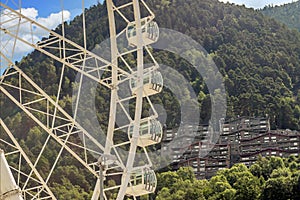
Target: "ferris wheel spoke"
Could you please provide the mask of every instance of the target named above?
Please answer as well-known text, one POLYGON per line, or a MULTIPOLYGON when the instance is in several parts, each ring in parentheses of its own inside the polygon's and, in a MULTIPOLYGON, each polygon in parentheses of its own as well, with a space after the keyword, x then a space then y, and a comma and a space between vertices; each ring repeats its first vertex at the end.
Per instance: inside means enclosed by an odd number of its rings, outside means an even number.
MULTIPOLYGON (((110 71, 113 67, 112 63, 87 50, 79 45, 69 40, 55 32, 50 30, 42 25, 27 17, 23 15, 19 12, 10 8, 3 3, 0 3, 0 6, 6 9, 6 16, 11 20, 1 21, 0 25, 1 25, 0 31, 3 33, 3 36, 7 36, 24 43, 67 66, 99 83, 104 85, 110 88, 111 86, 101 79, 104 79, 99 75, 105 74, 104 72, 110 71), (28 25, 30 28, 30 32, 31 38, 27 39, 22 38, 18 33, 17 28, 20 24, 20 23, 28 25), (49 37, 39 42, 34 37, 34 30, 42 30, 49 33, 49 37), (88 71, 82 69, 84 62, 87 67, 92 67, 92 69, 88 71)), ((121 74, 125 76, 131 75, 129 73, 119 68, 116 70, 121 74)))
MULTIPOLYGON (((80 158, 71 148, 72 144, 68 143, 68 137, 75 135, 82 134, 91 141, 93 141, 98 149, 98 152, 103 152, 104 147, 78 124, 74 121, 72 117, 67 114, 62 108, 55 104, 55 102, 25 75, 18 67, 14 66, 14 68, 20 75, 19 77, 23 79, 18 81, 22 82, 27 81, 31 84, 31 87, 25 89, 19 86, 16 86, 17 89, 19 87, 20 91, 31 91, 31 94, 38 94, 37 97, 39 101, 31 102, 27 102, 21 97, 25 94, 21 94, 18 98, 10 94, 11 93, 6 90, 10 89, 3 84, 1 85, 0 90, 15 103, 36 122, 46 131, 59 143, 65 148, 83 164, 94 174, 97 176, 97 172, 90 167, 87 159, 80 158), (56 122, 52 127, 50 121, 54 118, 50 112, 50 105, 57 108, 58 112, 56 116, 56 122), (49 107, 37 110, 33 107, 37 103, 41 103, 38 105, 47 105, 49 107), (40 114, 44 114, 46 119, 46 124, 38 119, 38 117, 40 114), (39 115, 35 115, 35 110, 39 115)), ((88 151, 88 149, 83 145, 81 149, 88 151)), ((96 162, 93 158, 94 162, 96 162)))
MULTIPOLYGON (((12 153, 15 154, 19 154, 20 160, 19 158, 20 163, 23 159, 25 161, 24 162, 17 165, 18 167, 19 168, 14 168, 14 172, 15 171, 21 176, 26 177, 27 180, 22 187, 22 191, 24 192, 26 196, 25 197, 29 194, 34 196, 37 197, 45 199, 56 199, 52 192, 49 188, 37 169, 36 168, 20 145, 14 137, 12 133, 5 124, 1 118, 0 120, 0 124, 4 131, 10 139, 11 143, 10 143, 11 151, 6 151, 7 156, 8 155, 12 153), (25 172, 25 168, 26 168, 24 163, 28 164, 32 172, 26 171, 28 172, 25 172)), ((9 143, 8 138, 5 142, 9 143)))
MULTIPOLYGON (((162 75, 158 71, 159 67, 152 54, 149 45, 157 41, 159 36, 158 26, 154 19, 154 14, 143 0, 128 0, 124 3, 115 4, 112 0, 106 0, 109 22, 111 53, 111 60, 108 61, 91 52, 86 49, 86 35, 84 26, 84 48, 64 37, 64 25, 62 25, 62 35, 50 30, 24 15, 19 11, 10 8, 1 2, 0 8, 7 18, 0 22, 0 30, 6 38, 13 40, 15 45, 19 41, 46 55, 62 64, 62 68, 57 95, 54 100, 48 95, 20 69, 11 62, 4 54, 9 53, 7 44, 1 44, 1 56, 8 60, 10 67, 0 78, 0 93, 15 104, 49 135, 33 165, 36 166, 44 152, 46 146, 50 144, 50 138, 59 144, 60 149, 44 183, 47 184, 63 150, 67 151, 79 162, 98 178, 94 191, 92 199, 95 200, 99 198, 110 199, 110 193, 118 193, 117 200, 123 200, 125 195, 135 198, 154 192, 157 184, 155 173, 152 169, 152 164, 146 147, 160 143, 162 136, 162 126, 157 119, 158 115, 149 97, 159 93, 163 87, 162 75), (76 98, 75 109, 75 116, 71 116, 59 105, 62 83, 66 66, 79 73, 80 77, 79 88, 79 97, 84 76, 105 86, 111 90, 109 119, 105 144, 104 146, 98 141, 76 121, 80 97, 76 98), (21 25, 29 26, 31 38, 21 38, 19 31, 21 25), (44 30, 50 36, 39 41, 33 36, 36 30, 44 30), (127 24, 124 29, 117 34, 116 29, 116 19, 122 20, 127 24), (120 180, 116 186, 103 185, 103 180, 114 180, 117 176, 120 180), (120 91, 124 92, 120 86, 127 83, 130 88, 130 93, 123 98, 120 91), (126 118, 122 125, 117 126, 116 116, 122 112, 126 118), (142 117, 143 106, 145 102, 150 106, 151 114, 142 117), (130 48, 119 53, 119 47, 123 48, 124 33, 130 48), (153 65, 146 67, 144 57, 147 53, 153 65), (133 114, 126 106, 131 102, 135 102, 135 110, 133 114), (11 77, 18 77, 18 82, 13 84, 5 80, 11 77), (137 164, 140 149, 146 156, 137 164), (141 15, 142 9, 148 13, 141 15), (137 55, 135 62, 131 62, 133 58, 137 55), (80 136, 81 142, 77 141, 80 136), (115 15, 120 16, 115 19, 115 15)), ((31 194, 31 198, 37 198, 40 194, 28 192, 39 188, 38 184, 36 187, 24 189, 25 193, 31 194)), ((31 170, 27 182, 35 171, 31 170)))

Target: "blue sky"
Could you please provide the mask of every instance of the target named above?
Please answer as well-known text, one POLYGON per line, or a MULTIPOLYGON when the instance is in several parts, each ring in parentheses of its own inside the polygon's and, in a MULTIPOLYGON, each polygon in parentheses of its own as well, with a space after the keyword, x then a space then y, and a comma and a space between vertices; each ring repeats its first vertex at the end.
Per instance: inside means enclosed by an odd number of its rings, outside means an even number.
POLYGON ((247 7, 258 8, 262 8, 267 5, 281 5, 286 3, 290 3, 298 0, 218 0, 224 2, 228 2, 243 5, 243 4, 247 7))
MULTIPOLYGON (((81 13, 82 9, 82 0, 23 0, 21 6, 22 4, 22 8, 34 8, 38 9, 39 17, 47 17, 52 13, 56 13, 62 10, 62 6, 65 10, 67 10, 71 12, 71 18, 72 18, 81 13)), ((89 7, 92 5, 97 4, 98 0, 84 0, 84 3, 85 7, 89 7)), ((103 0, 99 0, 99 2, 103 2, 103 0)), ((10 3, 9 2, 10 6, 14 4, 10 3)), ((7 0, 3 0, 4 2, 7 0)), ((14 1, 9 1, 12 2, 14 1)))

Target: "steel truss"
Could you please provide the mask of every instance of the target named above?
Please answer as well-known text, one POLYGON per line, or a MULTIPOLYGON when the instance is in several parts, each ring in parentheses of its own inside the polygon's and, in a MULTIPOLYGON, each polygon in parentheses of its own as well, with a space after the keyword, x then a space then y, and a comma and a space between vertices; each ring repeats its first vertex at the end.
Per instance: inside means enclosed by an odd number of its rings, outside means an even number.
POLYGON ((14 46, 17 41, 29 46, 62 64, 61 73, 57 94, 55 98, 51 97, 15 64, 8 55, 6 44, 1 44, 1 51, 0 55, 8 64, 8 68, 0 78, 0 94, 13 103, 39 126, 42 130, 48 134, 47 138, 36 158, 32 161, 13 134, 0 118, 0 125, 6 132, 5 139, 0 140, 7 148, 6 157, 16 154, 19 156, 17 167, 10 167, 17 175, 17 183, 20 187, 24 199, 55 199, 54 195, 48 187, 48 183, 63 152, 68 152, 90 172, 94 175, 97 180, 92 199, 108 199, 107 192, 117 191, 117 199, 123 199, 125 195, 134 198, 154 192, 156 185, 156 179, 146 147, 160 142, 162 131, 156 123, 152 123, 158 116, 150 100, 149 96, 160 92, 162 85, 162 80, 158 83, 152 81, 150 74, 158 69, 158 65, 152 55, 148 45, 158 40, 158 33, 153 20, 155 16, 143 0, 133 0, 117 6, 112 0, 106 0, 109 20, 111 59, 107 60, 87 50, 86 45, 85 22, 83 11, 83 22, 84 48, 64 37, 64 25, 62 25, 62 35, 50 30, 22 14, 20 10, 13 9, 1 2, 1 17, 5 17, 0 23, 0 30, 2 34, 14 41, 14 46), (110 112, 105 144, 104 146, 79 124, 77 117, 78 107, 82 86, 82 81, 84 77, 103 85, 111 90, 110 112), (59 105, 65 70, 68 67, 79 73, 81 78, 78 87, 78 94, 73 117, 59 105), (37 167, 51 141, 54 141, 61 146, 49 170, 43 178, 37 167), (119 85, 127 81, 135 83, 134 91, 127 97, 120 97, 119 85), (126 34, 131 49, 125 52, 119 52, 118 39, 122 34, 126 34), (117 106, 121 107, 129 123, 121 127, 116 126, 117 106), (142 148, 146 156, 146 162, 139 166, 135 166, 137 148, 142 148), (147 119, 142 118, 143 104, 144 98, 148 102, 154 114, 147 119), (48 33, 49 37, 36 43, 33 38, 36 30, 42 30, 48 33), (24 39, 20 35, 20 26, 25 24, 30 27, 31 38, 24 39), (120 177, 120 183, 115 186, 103 186, 103 181, 116 176, 120 177), (125 130, 129 138, 117 143, 114 139, 114 135, 121 130, 125 130), (133 118, 125 107, 123 103, 130 100, 135 101, 135 110, 133 118), (127 26, 120 33, 116 32, 117 14, 127 26), (145 51, 154 62, 151 68, 144 68, 144 55, 145 51), (132 66, 125 60, 128 54, 136 54, 136 66, 132 66), (145 17, 141 17, 141 6, 147 12, 145 17), (128 147, 125 163, 123 153, 125 147, 128 147), (12 83, 8 81, 13 76, 17 81, 12 83), (142 135, 142 127, 147 130, 147 134, 142 135), (153 133, 153 124, 156 124, 157 131, 153 133), (145 83, 145 76, 149 78, 149 82, 145 83), (133 13, 133 16, 127 16, 127 13, 133 13), (82 140, 78 143, 78 135, 82 140), (27 167, 23 167, 25 162, 27 167))

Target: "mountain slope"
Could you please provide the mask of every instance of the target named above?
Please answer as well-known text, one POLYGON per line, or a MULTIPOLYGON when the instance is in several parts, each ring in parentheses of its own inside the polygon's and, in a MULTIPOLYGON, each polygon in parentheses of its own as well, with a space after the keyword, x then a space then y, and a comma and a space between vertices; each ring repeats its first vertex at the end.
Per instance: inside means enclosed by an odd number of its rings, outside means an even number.
POLYGON ((299 100, 299 81, 300 73, 299 56, 300 52, 299 43, 299 33, 295 31, 290 31, 284 26, 274 20, 265 17, 260 13, 252 9, 248 9, 242 6, 234 6, 230 4, 225 4, 214 1, 188 1, 169 1, 167 6, 160 5, 157 1, 151 1, 156 13, 160 26, 177 30, 190 36, 202 44, 206 50, 214 55, 214 60, 226 79, 229 107, 228 114, 231 118, 237 115, 262 115, 267 114, 275 117, 271 119, 273 127, 286 128, 299 128, 299 100))
MULTIPOLYGON (((270 115, 273 127, 299 129, 299 106, 300 73, 300 36, 298 32, 292 31, 274 20, 264 17, 260 12, 240 6, 220 3, 216 0, 204 0, 200 2, 189 0, 167 0, 163 1, 151 0, 147 2, 156 14, 159 26, 176 30, 188 35, 201 44, 208 52, 212 54, 216 63, 226 80, 229 108, 227 113, 229 118, 239 115, 270 115)), ((108 38, 108 26, 105 5, 94 6, 86 13, 87 21, 88 48, 93 49, 95 45, 100 43, 104 38, 108 38)), ((157 58, 163 62, 170 63, 192 82, 196 92, 204 91, 203 83, 192 79, 192 70, 187 68, 187 63, 175 62, 165 58, 165 54, 156 54, 157 58)), ((42 75, 35 65, 46 57, 35 52, 22 61, 20 65, 34 75, 38 82, 42 82, 42 75)), ((81 37, 82 33, 80 26, 82 18, 78 17, 65 27, 67 37, 82 45, 81 37)), ((56 69, 56 73, 59 74, 59 68, 57 63, 53 63, 56 69)), ((70 80, 74 79, 74 73, 70 73, 68 77, 70 80)), ((206 111, 204 111, 203 123, 210 117, 205 116, 206 111)), ((209 99, 209 95, 205 95, 202 102, 208 102, 204 99, 209 99)), ((164 105, 167 109, 172 113, 171 106, 164 105)), ((54 84, 55 79, 50 79, 48 84, 54 84)), ((67 93, 72 91, 65 88, 67 93)))
POLYGON ((268 16, 275 18, 275 19, 284 23, 291 28, 294 28, 300 31, 300 1, 296 1, 296 2, 291 3, 280 6, 274 6, 276 7, 271 6, 267 6, 261 10, 262 13, 268 16))

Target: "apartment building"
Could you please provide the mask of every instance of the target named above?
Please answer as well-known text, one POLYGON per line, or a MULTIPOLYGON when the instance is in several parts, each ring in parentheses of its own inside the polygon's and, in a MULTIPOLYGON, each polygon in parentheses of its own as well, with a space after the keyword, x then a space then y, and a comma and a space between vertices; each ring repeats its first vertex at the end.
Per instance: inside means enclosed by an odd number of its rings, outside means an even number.
POLYGON ((163 139, 162 148, 168 144, 177 141, 172 147, 172 155, 173 168, 176 169, 182 166, 191 166, 194 170, 195 174, 199 179, 204 178, 209 178, 214 175, 217 171, 226 168, 228 168, 237 163, 243 163, 248 166, 254 163, 257 159, 259 155, 266 156, 274 156, 287 157, 291 155, 300 155, 300 131, 282 130, 270 130, 269 120, 266 118, 253 118, 241 117, 234 120, 220 123, 221 131, 217 133, 218 137, 217 141, 212 140, 211 135, 212 135, 208 125, 189 125, 182 127, 179 129, 171 129, 165 130, 163 139))

